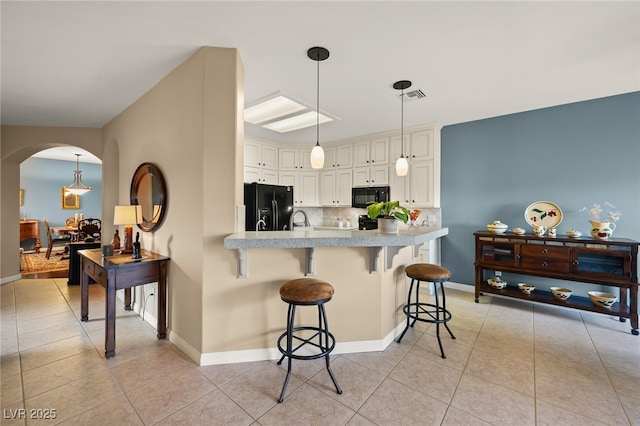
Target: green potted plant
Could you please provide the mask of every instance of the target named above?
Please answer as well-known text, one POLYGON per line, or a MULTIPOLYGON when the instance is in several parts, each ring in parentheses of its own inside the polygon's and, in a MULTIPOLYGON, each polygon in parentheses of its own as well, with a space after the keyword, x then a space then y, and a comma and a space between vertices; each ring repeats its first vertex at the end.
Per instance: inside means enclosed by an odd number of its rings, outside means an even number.
POLYGON ((403 223, 407 223, 410 214, 409 210, 401 206, 400 205, 399 201, 390 201, 386 202, 371 203, 367 208, 367 213, 369 218, 373 219, 378 218, 378 231, 381 233, 397 233, 397 220, 401 220, 403 223))

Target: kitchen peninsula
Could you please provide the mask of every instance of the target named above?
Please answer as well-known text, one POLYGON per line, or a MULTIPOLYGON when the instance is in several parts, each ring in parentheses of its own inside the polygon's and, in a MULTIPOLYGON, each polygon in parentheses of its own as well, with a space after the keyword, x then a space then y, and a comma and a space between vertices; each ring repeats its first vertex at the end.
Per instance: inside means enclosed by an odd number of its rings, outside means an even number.
MULTIPOLYGON (((370 262, 369 273, 378 273, 378 260, 383 247, 387 247, 386 268, 390 268, 393 256, 403 247, 412 246, 417 250, 419 246, 430 241, 435 240, 448 234, 448 228, 434 228, 417 226, 399 230, 398 234, 383 234, 375 230, 355 230, 347 231, 339 230, 335 231, 319 229, 317 230, 312 227, 291 231, 251 231, 232 234, 225 238, 224 243, 225 248, 238 250, 238 277, 247 277, 248 249, 273 248, 303 248, 307 250, 305 275, 315 275, 315 247, 370 247, 370 262)), ((418 256, 416 251, 413 256, 418 256)))
MULTIPOLYGON (((248 231, 228 235, 224 240, 224 247, 237 252, 237 265, 229 265, 237 269, 237 286, 225 296, 229 304, 250 299, 261 299, 248 314, 243 307, 237 315, 249 315, 264 325, 259 333, 247 334, 243 339, 249 352, 233 352, 234 358, 251 359, 273 359, 279 356, 275 343, 286 318, 286 305, 280 300, 278 289, 285 281, 307 275, 313 275, 332 284, 335 289, 334 297, 327 308, 332 330, 337 340, 334 353, 377 351, 384 350, 402 329, 406 320, 402 307, 406 302, 408 283, 404 268, 410 264, 423 261, 437 263, 439 259, 439 239, 449 234, 448 228, 434 227, 403 227, 395 234, 382 234, 375 230, 332 230, 304 227, 291 231, 248 231)), ((316 310, 301 310, 297 315, 302 323, 315 321, 316 310)), ((219 355, 203 360, 207 364, 220 363, 230 358, 219 355)))

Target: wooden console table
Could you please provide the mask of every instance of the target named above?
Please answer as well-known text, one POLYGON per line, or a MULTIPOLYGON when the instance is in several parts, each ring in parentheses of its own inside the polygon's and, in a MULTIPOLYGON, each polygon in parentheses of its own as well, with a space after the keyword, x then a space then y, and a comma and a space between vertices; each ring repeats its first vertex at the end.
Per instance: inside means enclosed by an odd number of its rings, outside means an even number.
POLYGON ((116 291, 120 289, 125 289, 125 310, 131 310, 131 288, 140 285, 154 282, 158 282, 158 286, 156 298, 158 303, 157 322, 157 339, 164 339, 166 335, 167 266, 170 258, 146 250, 142 255, 142 259, 136 260, 132 259, 130 255, 118 255, 102 257, 101 249, 79 250, 82 274, 81 283, 81 321, 88 321, 88 295, 89 277, 104 287, 106 292, 106 307, 105 358, 115 357, 115 325, 116 315, 115 311, 116 291))
POLYGON ((532 235, 494 234, 487 231, 479 231, 475 233, 475 302, 479 303, 479 296, 484 293, 493 294, 611 315, 619 316, 621 323, 630 318, 632 334, 638 335, 638 250, 639 242, 624 238, 613 238, 606 240, 597 240, 590 237, 571 238, 565 237, 539 237, 532 235), (484 270, 498 271, 617 287, 619 291, 619 300, 609 308, 594 305, 589 298, 572 295, 568 300, 558 300, 549 292, 536 289, 529 295, 523 293, 515 286, 508 285, 505 289, 496 289, 485 283, 484 270))
POLYGON ((41 246, 40 231, 39 224, 40 226, 40 221, 36 219, 28 219, 19 221, 20 235, 20 242, 24 241, 28 239, 35 239, 35 251, 39 253, 41 246))

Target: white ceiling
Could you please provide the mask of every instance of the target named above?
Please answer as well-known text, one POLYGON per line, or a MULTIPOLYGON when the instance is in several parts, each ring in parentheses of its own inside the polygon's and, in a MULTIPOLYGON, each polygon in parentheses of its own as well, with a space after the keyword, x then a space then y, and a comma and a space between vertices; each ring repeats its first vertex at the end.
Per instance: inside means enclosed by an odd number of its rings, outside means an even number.
MULTIPOLYGON (((428 97, 404 105, 405 126, 437 121, 445 125, 640 90, 640 2, 520 2, 339 1, 251 2, 174 1, 107 2, 83 1, 59 2, 1 1, 1 106, 2 124, 14 125, 102 127, 202 46, 237 47, 245 67, 245 103, 249 103, 279 90, 311 105, 316 105, 316 63, 306 57, 307 48, 318 45, 330 50, 331 56, 320 64, 320 109, 341 119, 321 126, 320 141, 331 141, 400 127, 400 103, 391 84, 404 78, 414 81, 410 90, 421 89, 428 97)), ((246 124, 245 133, 281 142, 315 143, 315 127, 282 135, 246 124)))

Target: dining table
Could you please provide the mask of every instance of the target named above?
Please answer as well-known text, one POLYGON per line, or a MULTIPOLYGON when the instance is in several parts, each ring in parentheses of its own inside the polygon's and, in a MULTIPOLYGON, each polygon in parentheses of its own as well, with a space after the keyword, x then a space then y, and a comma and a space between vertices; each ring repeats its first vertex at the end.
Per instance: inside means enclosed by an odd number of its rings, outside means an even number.
POLYGON ((79 231, 77 225, 75 226, 67 226, 55 227, 51 227, 51 230, 54 234, 62 236, 69 236, 70 241, 74 242, 78 240, 79 235, 79 231))

